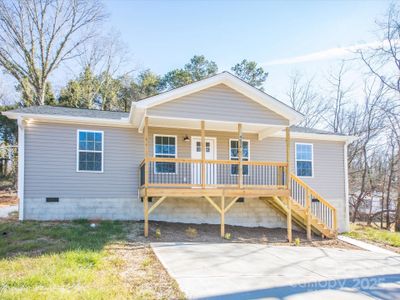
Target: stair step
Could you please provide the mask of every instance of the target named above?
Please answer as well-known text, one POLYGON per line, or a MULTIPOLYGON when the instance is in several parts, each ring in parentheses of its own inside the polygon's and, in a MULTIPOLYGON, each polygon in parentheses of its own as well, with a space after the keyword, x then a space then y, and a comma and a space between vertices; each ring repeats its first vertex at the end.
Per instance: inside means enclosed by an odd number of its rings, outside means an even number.
MULTIPOLYGON (((307 209, 299 203, 295 201, 291 197, 292 203, 292 209, 293 221, 297 223, 301 228, 306 228, 307 216, 307 209)), ((311 212, 311 227, 313 232, 331 238, 335 236, 335 232, 326 226, 326 224, 313 214, 311 212)), ((271 197, 267 197, 263 198, 259 197, 264 201, 272 206, 283 214, 285 214, 284 208, 281 207, 281 204, 278 204, 275 199, 271 197)), ((283 201, 282 202, 284 207, 287 208, 287 204, 283 201)))

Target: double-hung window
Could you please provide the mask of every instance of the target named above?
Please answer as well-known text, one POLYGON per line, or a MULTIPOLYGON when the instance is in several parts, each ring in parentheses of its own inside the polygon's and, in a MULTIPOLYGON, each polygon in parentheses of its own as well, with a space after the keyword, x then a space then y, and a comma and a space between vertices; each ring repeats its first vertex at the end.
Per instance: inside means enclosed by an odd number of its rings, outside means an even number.
POLYGON ((313 177, 313 144, 296 143, 295 147, 296 153, 296 172, 297 176, 306 177, 313 177))
MULTIPOLYGON (((154 135, 154 156, 162 158, 176 158, 177 149, 176 144, 177 140, 176 136, 172 136, 154 135)), ((172 162, 155 162, 155 173, 176 173, 176 163, 172 162)))
MULTIPOLYGON (((239 148, 239 141, 236 139, 231 139, 230 142, 230 160, 239 160, 239 156, 238 152, 239 148)), ((249 141, 247 140, 243 140, 242 153, 242 161, 248 161, 249 159, 250 151, 249 146, 250 148, 249 141)), ((235 164, 236 165, 231 165, 231 174, 234 175, 238 175, 239 173, 239 165, 235 164)), ((248 175, 249 173, 249 166, 247 165, 243 165, 243 175, 248 175)))
POLYGON ((78 130, 77 135, 77 153, 77 171, 82 172, 103 172, 103 170, 104 132, 100 131, 78 130))

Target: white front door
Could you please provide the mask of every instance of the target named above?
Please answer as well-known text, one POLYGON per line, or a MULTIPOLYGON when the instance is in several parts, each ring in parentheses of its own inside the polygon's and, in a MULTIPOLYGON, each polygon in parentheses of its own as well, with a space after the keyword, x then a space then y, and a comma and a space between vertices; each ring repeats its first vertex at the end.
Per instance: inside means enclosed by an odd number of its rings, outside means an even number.
MULTIPOLYGON (((205 160, 216 160, 216 138, 205 138, 205 160)), ((202 159, 201 148, 202 150, 201 143, 201 137, 192 137, 191 142, 191 155, 192 159, 202 159)), ((217 176, 216 172, 217 168, 216 164, 212 164, 208 163, 206 166, 206 184, 210 185, 218 183, 216 181, 217 176)), ((192 165, 191 180, 192 184, 201 184, 201 169, 202 163, 193 163, 192 165)))

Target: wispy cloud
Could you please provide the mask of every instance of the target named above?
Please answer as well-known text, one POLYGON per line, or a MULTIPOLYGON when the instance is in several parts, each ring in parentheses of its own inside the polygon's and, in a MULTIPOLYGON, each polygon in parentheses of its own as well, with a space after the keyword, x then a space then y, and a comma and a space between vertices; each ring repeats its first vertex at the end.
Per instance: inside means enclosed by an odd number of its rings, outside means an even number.
MULTIPOLYGON (((384 46, 384 47, 388 45, 388 41, 380 42, 382 41, 374 41, 374 42, 359 44, 346 47, 342 47, 334 48, 329 49, 304 55, 286 58, 268 61, 263 64, 265 66, 280 65, 293 64, 307 62, 315 61, 326 60, 345 57, 349 55, 354 54, 356 51, 363 50, 370 48, 374 48, 384 46)), ((395 41, 399 42, 400 40, 395 41)))

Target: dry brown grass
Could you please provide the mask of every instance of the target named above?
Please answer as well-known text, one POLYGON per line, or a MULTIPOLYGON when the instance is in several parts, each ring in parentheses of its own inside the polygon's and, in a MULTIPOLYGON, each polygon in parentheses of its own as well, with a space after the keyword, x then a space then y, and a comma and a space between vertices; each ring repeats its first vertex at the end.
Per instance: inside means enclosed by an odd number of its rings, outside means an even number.
POLYGON ((129 290, 129 294, 134 295, 140 299, 185 299, 184 294, 180 291, 176 281, 170 277, 156 257, 151 248, 148 244, 140 243, 132 243, 131 242, 110 246, 110 251, 123 261, 123 266, 121 270, 120 275, 123 279, 125 286, 129 290))

